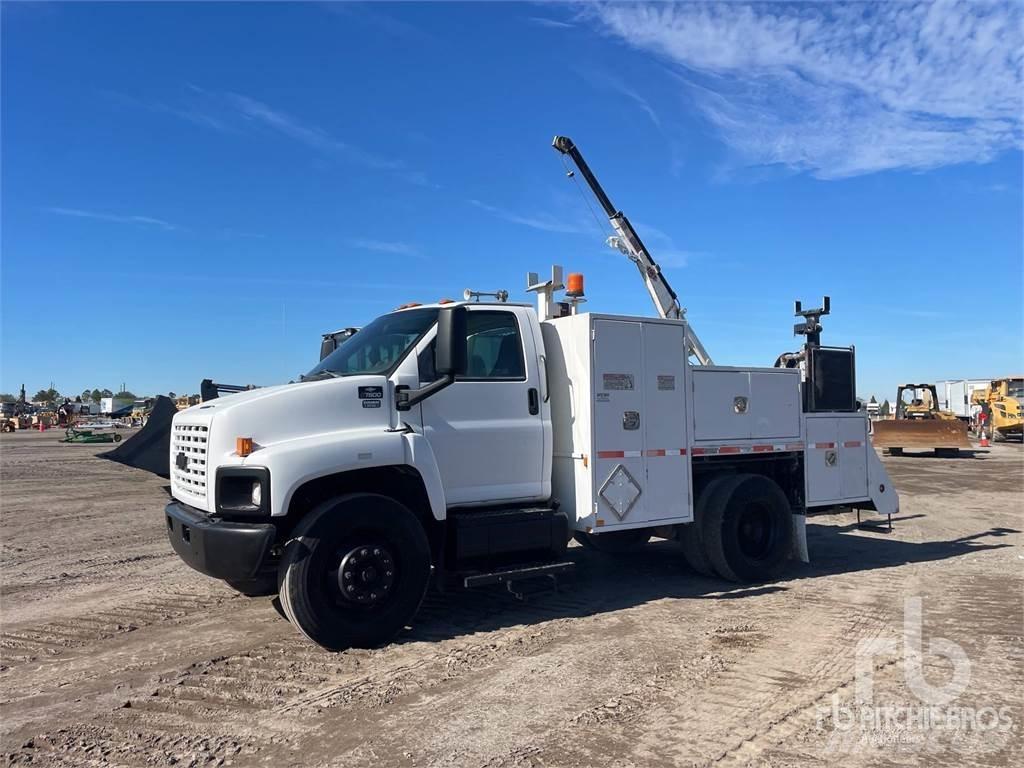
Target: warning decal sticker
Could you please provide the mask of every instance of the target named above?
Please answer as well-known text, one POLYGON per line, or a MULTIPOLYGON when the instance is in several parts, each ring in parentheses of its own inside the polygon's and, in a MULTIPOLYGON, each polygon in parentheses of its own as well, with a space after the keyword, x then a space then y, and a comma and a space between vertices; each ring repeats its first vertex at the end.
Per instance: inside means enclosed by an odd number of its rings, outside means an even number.
POLYGON ((657 390, 675 390, 675 375, 657 375, 657 390))
POLYGON ((605 373, 603 376, 603 390, 634 390, 634 378, 632 374, 612 373, 605 373))

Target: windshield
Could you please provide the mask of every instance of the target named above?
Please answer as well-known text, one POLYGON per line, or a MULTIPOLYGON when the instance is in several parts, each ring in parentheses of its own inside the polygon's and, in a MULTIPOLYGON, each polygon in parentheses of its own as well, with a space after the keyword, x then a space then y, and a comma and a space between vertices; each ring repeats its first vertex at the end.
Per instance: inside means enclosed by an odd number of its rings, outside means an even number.
POLYGON ((1008 396, 1017 399, 1024 399, 1024 379, 1011 379, 1008 383, 1008 396))
POLYGON ((346 376, 365 374, 389 374, 408 351, 436 322, 438 311, 437 307, 402 311, 381 316, 346 340, 307 374, 304 378, 310 378, 318 374, 346 376))

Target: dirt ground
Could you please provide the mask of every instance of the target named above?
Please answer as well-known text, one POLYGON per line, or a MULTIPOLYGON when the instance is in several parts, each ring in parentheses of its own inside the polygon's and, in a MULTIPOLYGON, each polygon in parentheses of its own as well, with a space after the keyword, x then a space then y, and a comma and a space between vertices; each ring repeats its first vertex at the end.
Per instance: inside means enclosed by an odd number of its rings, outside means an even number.
POLYGON ((579 574, 559 591, 520 602, 500 590, 429 596, 413 628, 392 645, 376 650, 329 654, 303 640, 266 598, 247 599, 185 567, 171 552, 163 527, 164 480, 93 457, 105 447, 61 445, 56 432, 4 435, 0 440, 2 567, 0 658, 0 752, 8 764, 42 766, 536 766, 821 765, 1021 765, 1024 748, 1024 555, 1020 546, 1024 497, 1024 448, 1006 443, 958 460, 910 456, 884 459, 902 498, 894 532, 858 530, 854 512, 813 517, 808 527, 812 564, 795 564, 778 584, 741 588, 692 574, 672 542, 653 542, 640 554, 616 558, 572 547, 579 574), (921 598, 924 628, 905 651, 905 598, 921 598), (898 644, 873 654, 857 653, 865 641, 891 638, 898 644), (864 720, 864 712, 895 712, 891 719, 864 720), (873 680, 869 699, 856 685, 873 680))

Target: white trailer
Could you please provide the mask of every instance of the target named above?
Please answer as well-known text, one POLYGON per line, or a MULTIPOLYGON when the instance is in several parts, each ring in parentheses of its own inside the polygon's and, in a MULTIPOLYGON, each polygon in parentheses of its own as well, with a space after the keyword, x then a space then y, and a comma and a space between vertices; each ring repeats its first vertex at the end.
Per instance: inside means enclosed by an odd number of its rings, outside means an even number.
POLYGON ((899 510, 898 496, 869 441, 866 415, 856 408, 852 348, 822 347, 818 320, 829 308, 796 311, 805 320, 794 329, 808 339, 800 351, 782 355, 774 368, 714 366, 671 290, 624 215, 615 211, 573 145, 563 138, 555 146, 572 157, 594 190, 618 233, 616 243, 635 261, 661 316, 656 318, 581 312, 583 277, 570 275, 565 295, 560 267, 545 282, 530 274, 527 289, 537 294, 537 307, 503 301, 408 305, 378 318, 324 357, 301 382, 228 395, 182 411, 174 417, 170 450, 172 500, 164 510, 170 543, 185 563, 248 594, 279 592, 283 611, 302 634, 330 649, 384 643, 413 619, 431 578, 442 588, 466 588, 559 575, 574 567, 565 549, 572 537, 586 547, 612 552, 642 546, 652 537, 680 539, 682 556, 699 572, 743 583, 777 577, 791 558, 808 559, 804 523, 812 512, 844 504, 890 516, 899 510))
POLYGON ((100 414, 105 416, 118 415, 130 411, 135 401, 129 399, 112 397, 103 397, 100 402, 100 414))
POLYGON ((936 383, 939 410, 951 412, 963 421, 971 421, 981 407, 971 403, 971 396, 975 390, 985 390, 990 385, 990 380, 986 379, 977 380, 961 379, 959 380, 941 380, 936 383))

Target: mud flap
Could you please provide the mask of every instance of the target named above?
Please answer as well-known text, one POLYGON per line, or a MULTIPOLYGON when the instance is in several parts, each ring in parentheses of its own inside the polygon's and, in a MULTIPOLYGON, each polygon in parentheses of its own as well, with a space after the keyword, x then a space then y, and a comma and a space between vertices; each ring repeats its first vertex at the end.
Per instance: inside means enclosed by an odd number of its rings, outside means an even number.
POLYGON ((874 511, 883 516, 891 517, 899 512, 899 497, 893 484, 884 466, 873 448, 869 446, 867 453, 867 468, 868 490, 874 511))
POLYGON ((168 397, 158 396, 145 426, 131 438, 123 442, 116 449, 98 455, 104 458, 153 473, 165 478, 169 478, 169 457, 172 420, 177 411, 175 404, 168 397))
POLYGON ((810 563, 806 531, 806 515, 802 513, 792 513, 793 535, 793 556, 802 563, 810 563))

